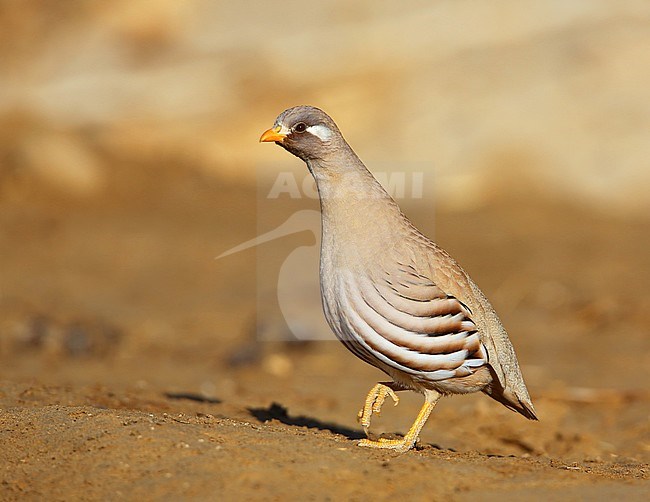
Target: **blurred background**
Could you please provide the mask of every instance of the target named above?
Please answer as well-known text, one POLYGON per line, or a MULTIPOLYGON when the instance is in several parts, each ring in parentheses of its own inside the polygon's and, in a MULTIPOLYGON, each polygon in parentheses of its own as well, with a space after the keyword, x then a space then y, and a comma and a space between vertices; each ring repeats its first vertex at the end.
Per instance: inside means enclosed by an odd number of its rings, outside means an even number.
MULTIPOLYGON (((302 246, 315 246, 314 235, 302 231, 218 260, 214 257, 258 235, 261 178, 276 175, 273 169, 304 172, 301 163, 277 147, 257 144, 260 135, 289 105, 312 104, 329 112, 367 165, 426 166, 434 189, 421 206, 405 204, 412 221, 459 260, 495 305, 515 345, 530 392, 546 426, 537 428, 481 395, 446 400, 431 420, 453 426, 426 428, 423 439, 463 450, 481 444, 484 451, 601 458, 647 458, 650 447, 647 405, 650 376, 650 4, 646 1, 413 1, 238 2, 149 0, 79 1, 0 1, 0 379, 71 385, 98 385, 137 392, 181 392, 248 406, 278 402, 293 412, 352 427, 365 393, 382 375, 331 342, 285 343, 283 320, 264 313, 266 292, 272 292, 288 254, 302 246), (501 418, 469 434, 466 428, 476 416, 501 418), (281 334, 261 342, 258 332, 281 334)), ((317 201, 280 198, 263 211, 264 229, 280 225, 299 209, 318 209, 317 201)), ((420 404, 415 396, 374 426, 378 432, 406 430, 420 404)), ((309 307, 315 323, 322 323, 318 297, 309 307)), ((307 280, 317 287, 317 263, 307 280)))

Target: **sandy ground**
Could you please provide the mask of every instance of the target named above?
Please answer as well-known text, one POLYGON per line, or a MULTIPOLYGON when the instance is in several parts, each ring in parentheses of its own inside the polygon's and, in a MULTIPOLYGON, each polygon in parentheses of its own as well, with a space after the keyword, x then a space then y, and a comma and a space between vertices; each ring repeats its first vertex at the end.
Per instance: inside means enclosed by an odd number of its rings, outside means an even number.
MULTIPOLYGON (((109 180, 100 196, 74 198, 12 176, 4 180, 0 211, 0 499, 5 500, 223 500, 458 499, 646 500, 650 494, 649 353, 650 297, 650 221, 607 217, 535 195, 522 186, 509 198, 495 198, 484 207, 466 212, 410 213, 416 224, 435 238, 462 262, 494 303, 513 339, 540 421, 531 423, 481 395, 444 399, 435 410, 416 449, 404 455, 361 449, 355 445, 362 433, 355 416, 368 389, 383 376, 332 342, 257 342, 255 326, 261 325, 256 292, 264 275, 257 265, 284 252, 268 245, 232 256, 227 263, 212 257, 256 234, 255 189, 167 166, 130 165, 115 158, 109 180)), ((398 408, 388 406, 372 426, 373 434, 404 434, 420 406, 419 396, 404 394, 398 408)), ((288 249, 303 241, 299 235, 288 239, 288 249)))

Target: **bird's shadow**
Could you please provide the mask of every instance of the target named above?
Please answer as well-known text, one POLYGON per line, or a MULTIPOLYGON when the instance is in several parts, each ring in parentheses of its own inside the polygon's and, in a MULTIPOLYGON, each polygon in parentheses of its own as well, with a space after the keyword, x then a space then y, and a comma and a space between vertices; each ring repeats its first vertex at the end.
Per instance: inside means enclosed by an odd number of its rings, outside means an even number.
POLYGON ((311 428, 330 432, 344 436, 351 440, 355 440, 362 439, 366 437, 362 431, 349 428, 330 422, 324 422, 314 418, 301 415, 297 416, 290 416, 287 411, 286 407, 274 402, 269 407, 263 408, 247 408, 251 415, 261 422, 276 420, 286 425, 311 428))
MULTIPOLYGON (((357 440, 364 439, 366 436, 363 431, 346 427, 335 423, 322 421, 315 418, 302 415, 294 416, 289 415, 286 407, 274 401, 271 405, 265 408, 255 408, 251 407, 247 408, 248 412, 259 421, 263 423, 274 420, 289 426, 304 427, 331 432, 345 437, 350 440, 357 440)), ((218 404, 222 402, 219 398, 210 398, 197 394, 189 392, 167 392, 163 394, 169 399, 188 400, 199 402, 214 404, 218 404)), ((444 448, 436 444, 417 444, 416 449, 421 450, 429 448, 436 450, 456 452, 451 448, 444 448)))
POLYGON ((212 398, 204 396, 203 395, 190 392, 165 392, 164 396, 169 399, 180 400, 188 400, 196 402, 215 404, 220 404, 223 400, 216 398, 212 398))

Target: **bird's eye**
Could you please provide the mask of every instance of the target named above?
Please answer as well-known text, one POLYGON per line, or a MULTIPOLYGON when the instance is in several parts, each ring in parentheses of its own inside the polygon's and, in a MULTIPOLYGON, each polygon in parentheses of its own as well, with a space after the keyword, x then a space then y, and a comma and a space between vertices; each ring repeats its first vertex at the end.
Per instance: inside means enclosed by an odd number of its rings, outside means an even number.
POLYGON ((308 126, 304 123, 300 122, 293 127, 293 131, 297 132, 298 133, 302 133, 306 131, 307 127, 308 126))

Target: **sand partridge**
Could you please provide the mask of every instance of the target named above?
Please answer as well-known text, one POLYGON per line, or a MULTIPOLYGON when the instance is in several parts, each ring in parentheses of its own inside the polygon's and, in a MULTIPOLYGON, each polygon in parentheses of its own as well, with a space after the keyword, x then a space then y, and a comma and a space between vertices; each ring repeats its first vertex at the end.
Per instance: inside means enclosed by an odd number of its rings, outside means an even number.
POLYGON ((413 447, 426 420, 441 396, 481 391, 529 419, 537 419, 510 340, 495 311, 484 295, 454 259, 415 228, 395 202, 370 173, 345 140, 334 121, 320 109, 308 105, 289 108, 278 116, 273 127, 262 134, 260 142, 274 142, 305 162, 315 180, 320 198, 322 226, 320 278, 323 309, 329 325, 339 340, 356 356, 386 373, 392 381, 377 384, 370 391, 358 418, 367 433, 373 413, 378 413, 387 396, 398 402, 395 391, 411 390, 423 393, 425 402, 416 420, 403 439, 362 439, 360 446, 406 451, 413 447))

